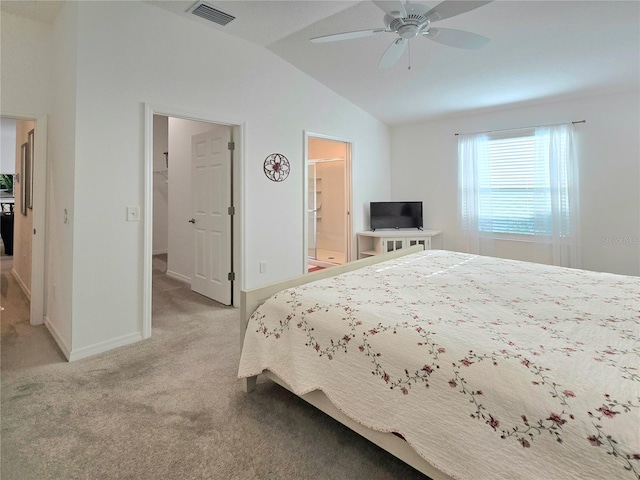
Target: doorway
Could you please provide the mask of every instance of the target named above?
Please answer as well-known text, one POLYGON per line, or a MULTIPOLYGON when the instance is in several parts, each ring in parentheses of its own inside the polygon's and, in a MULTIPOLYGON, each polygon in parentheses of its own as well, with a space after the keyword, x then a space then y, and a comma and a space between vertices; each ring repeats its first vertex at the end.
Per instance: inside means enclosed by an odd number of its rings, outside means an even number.
POLYGON ((239 161, 241 157, 240 147, 243 130, 241 124, 194 116, 176 111, 162 111, 146 106, 145 213, 145 245, 143 338, 151 336, 151 319, 152 282, 159 263, 163 264, 166 276, 189 284, 192 290, 225 305, 234 305, 239 297, 239 283, 235 273, 239 269, 240 259, 234 252, 240 252, 240 180, 239 161), (166 140, 160 141, 163 134, 166 140))
POLYGON ((351 258, 351 149, 351 143, 342 140, 314 134, 305 134, 306 159, 305 200, 306 250, 305 271, 309 272, 349 262, 351 258))
POLYGON ((45 308, 45 231, 44 227, 46 203, 46 116, 37 117, 2 113, 1 118, 1 134, 2 138, 0 156, 0 202, 2 226, 2 273, 11 275, 29 303, 29 324, 34 325, 44 324, 45 308))

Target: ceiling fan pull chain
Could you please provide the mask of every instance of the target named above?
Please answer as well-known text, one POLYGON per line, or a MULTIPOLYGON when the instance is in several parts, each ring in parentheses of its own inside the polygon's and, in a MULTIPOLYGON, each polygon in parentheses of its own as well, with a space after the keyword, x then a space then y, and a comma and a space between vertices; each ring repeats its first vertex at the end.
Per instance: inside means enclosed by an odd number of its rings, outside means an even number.
POLYGON ((408 50, 408 55, 409 61, 408 70, 411 70, 411 42, 409 39, 408 50))

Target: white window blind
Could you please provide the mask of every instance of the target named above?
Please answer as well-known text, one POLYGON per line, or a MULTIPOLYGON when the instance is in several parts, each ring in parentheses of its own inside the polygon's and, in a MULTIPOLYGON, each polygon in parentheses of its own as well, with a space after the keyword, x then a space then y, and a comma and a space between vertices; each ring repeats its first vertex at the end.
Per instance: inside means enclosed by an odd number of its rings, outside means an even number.
MULTIPOLYGON (((478 230, 482 232, 535 235, 549 235, 552 230, 552 196, 548 156, 541 153, 549 150, 549 138, 536 137, 535 129, 508 133, 488 135, 487 154, 480 157, 478 165, 478 230)), ((561 150, 566 153, 566 138, 563 136, 561 150)), ((563 175, 564 195, 566 202, 566 175, 563 175)), ((563 223, 568 224, 566 218, 563 223)))

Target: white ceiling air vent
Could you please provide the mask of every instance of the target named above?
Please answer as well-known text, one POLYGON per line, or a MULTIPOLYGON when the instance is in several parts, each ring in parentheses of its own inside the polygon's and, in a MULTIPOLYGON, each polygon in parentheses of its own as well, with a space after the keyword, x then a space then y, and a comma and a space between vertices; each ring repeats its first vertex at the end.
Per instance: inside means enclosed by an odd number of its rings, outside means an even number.
POLYGON ((235 19, 235 17, 219 10, 207 3, 198 1, 189 9, 189 12, 213 22, 222 26, 226 25, 230 22, 235 19))

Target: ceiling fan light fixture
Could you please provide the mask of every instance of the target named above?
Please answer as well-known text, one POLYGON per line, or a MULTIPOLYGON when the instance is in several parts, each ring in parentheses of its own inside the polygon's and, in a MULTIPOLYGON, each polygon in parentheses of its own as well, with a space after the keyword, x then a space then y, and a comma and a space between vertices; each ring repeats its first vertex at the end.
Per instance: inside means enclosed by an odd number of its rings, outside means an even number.
POLYGON ((400 37, 405 39, 409 39, 413 38, 418 35, 419 31, 418 27, 414 25, 403 25, 403 26, 399 28, 397 32, 400 37))
POLYGON ((425 16, 413 13, 406 17, 400 18, 391 18, 388 14, 385 18, 388 30, 395 32, 402 38, 409 39, 413 38, 420 34, 423 30, 429 26, 430 22, 425 16))

